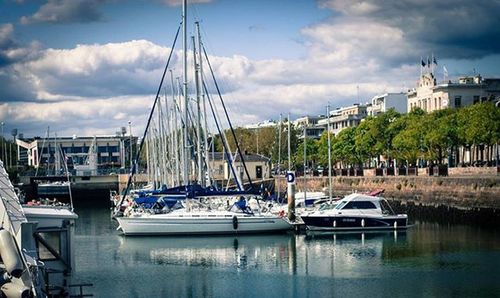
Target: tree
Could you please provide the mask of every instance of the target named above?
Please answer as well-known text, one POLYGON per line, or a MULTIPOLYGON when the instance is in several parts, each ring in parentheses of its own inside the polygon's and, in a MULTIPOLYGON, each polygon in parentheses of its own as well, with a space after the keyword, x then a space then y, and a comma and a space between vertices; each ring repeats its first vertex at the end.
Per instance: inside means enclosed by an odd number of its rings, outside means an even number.
POLYGON ((355 127, 349 127, 339 132, 337 136, 337 140, 332 147, 332 155, 334 160, 338 160, 341 162, 341 166, 345 168, 353 164, 358 163, 359 159, 357 157, 355 147, 355 142, 354 138, 355 132, 355 127))
POLYGON ((485 144, 492 145, 499 141, 500 137, 500 112, 498 108, 496 108, 494 104, 490 102, 483 103, 472 105, 459 110, 458 115, 458 129, 460 137, 468 144, 471 145, 485 144))
POLYGON ((371 124, 371 131, 373 131, 373 137, 376 141, 374 148, 374 152, 377 157, 380 155, 384 156, 385 159, 390 160, 393 150, 393 138, 400 132, 401 128, 400 126, 394 124, 402 115, 392 108, 386 112, 379 115, 375 118, 371 124))
MULTIPOLYGON (((318 165, 320 165, 324 167, 328 167, 328 133, 326 130, 321 136, 317 143, 318 145, 318 154, 317 152, 318 165)), ((335 164, 338 160, 333 159, 333 151, 332 149, 334 145, 337 141, 337 139, 333 133, 330 133, 330 154, 332 158, 332 165, 335 164)))
POLYGON ((354 137, 356 154, 358 155, 362 162, 366 161, 371 157, 379 155, 380 152, 375 149, 377 143, 377 139, 378 131, 375 118, 371 117, 368 117, 356 128, 354 137))
MULTIPOLYGON (((314 167, 317 163, 318 157, 317 152, 318 154, 318 145, 316 140, 310 138, 306 138, 306 167, 314 167)), ((304 159, 304 143, 303 141, 298 144, 297 149, 293 157, 293 162, 296 169, 303 169, 304 159)))
POLYGON ((447 150, 458 144, 456 110, 446 109, 445 110, 441 110, 425 115, 422 122, 425 123, 424 141, 424 145, 427 149, 426 159, 437 160, 438 164, 441 164, 444 157, 446 156, 447 150))
MULTIPOLYGON (((457 134, 458 138, 463 144, 468 146, 475 145, 476 149, 478 149, 484 145, 491 146, 494 144, 499 142, 500 138, 500 111, 492 102, 485 102, 462 108, 458 111, 457 120, 458 125, 457 134)), ((476 160, 481 159, 481 162, 483 160, 482 155, 479 159, 476 153, 476 160)))
POLYGON ((417 159, 424 157, 426 150, 423 142, 426 126, 423 120, 425 113, 422 109, 416 108, 411 111, 410 113, 399 118, 390 125, 388 130, 394 137, 392 138, 391 151, 395 158, 407 161, 411 164, 416 164, 417 159))

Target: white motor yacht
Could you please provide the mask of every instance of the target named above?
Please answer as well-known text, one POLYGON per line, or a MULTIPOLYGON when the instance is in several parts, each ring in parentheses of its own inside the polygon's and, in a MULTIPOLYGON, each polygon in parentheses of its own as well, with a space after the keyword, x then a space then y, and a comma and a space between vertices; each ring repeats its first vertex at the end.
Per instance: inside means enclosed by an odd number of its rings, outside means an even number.
POLYGON ((308 230, 325 231, 362 230, 389 229, 404 229, 408 227, 408 218, 406 214, 396 214, 392 209, 386 199, 376 196, 355 193, 349 195, 342 199, 335 205, 325 205, 325 207, 314 211, 302 214, 301 217, 308 230))

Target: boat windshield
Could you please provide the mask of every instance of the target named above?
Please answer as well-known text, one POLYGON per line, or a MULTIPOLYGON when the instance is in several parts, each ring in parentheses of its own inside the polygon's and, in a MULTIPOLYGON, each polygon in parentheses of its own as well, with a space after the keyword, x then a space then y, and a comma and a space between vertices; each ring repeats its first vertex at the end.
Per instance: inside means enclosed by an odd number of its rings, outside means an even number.
POLYGON ((348 202, 349 201, 342 201, 337 205, 336 204, 335 209, 339 210, 343 208, 348 202))
POLYGON ((331 203, 328 202, 321 204, 319 208, 320 211, 335 209, 337 205, 335 203, 331 203))
POLYGON ((380 205, 382 212, 382 214, 389 215, 395 215, 395 213, 389 204, 385 199, 381 199, 380 201, 380 205))

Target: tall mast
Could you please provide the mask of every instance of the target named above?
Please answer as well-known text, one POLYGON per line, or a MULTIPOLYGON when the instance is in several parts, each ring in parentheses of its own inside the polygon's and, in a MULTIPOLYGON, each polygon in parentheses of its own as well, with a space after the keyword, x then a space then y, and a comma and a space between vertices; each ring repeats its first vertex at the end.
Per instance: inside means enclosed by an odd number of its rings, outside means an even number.
POLYGON ((184 159, 183 170, 183 185, 189 185, 189 168, 188 145, 188 105, 187 82, 187 0, 183 0, 183 11, 182 15, 183 31, 183 79, 184 111, 184 124, 183 147, 183 155, 184 159))
POLYGON ((166 131, 164 135, 164 140, 165 146, 164 151, 167 151, 166 158, 165 156, 164 160, 168 161, 169 168, 165 168, 165 185, 169 185, 168 181, 170 176, 170 187, 174 187, 172 176, 168 174, 170 174, 173 172, 172 165, 172 154, 171 137, 170 120, 168 100, 167 93, 167 89, 165 86, 164 91, 165 100, 166 126, 166 131))
POLYGON ((54 144, 54 176, 56 176, 58 175, 58 171, 60 168, 60 164, 58 148, 57 141, 57 133, 55 133, 54 144))
POLYGON ((202 42, 201 37, 199 22, 196 22, 197 33, 198 39, 198 49, 199 47, 198 53, 199 57, 198 61, 199 65, 199 75, 201 90, 201 99, 203 103, 204 133, 203 132, 204 140, 204 153, 206 161, 205 160, 206 165, 206 169, 208 181, 206 181, 210 186, 211 182, 211 176, 209 163, 208 144, 208 127, 207 120, 206 103, 205 94, 203 86, 204 86, 203 75, 203 69, 202 50, 203 46, 202 42))
POLYGON ((307 127, 305 123, 304 125, 304 139, 303 143, 304 149, 304 168, 303 172, 304 184, 304 203, 306 202, 307 192, 307 186, 306 173, 307 159, 306 152, 307 139, 306 141, 307 133, 306 135, 307 127))
POLYGON ((179 152, 178 157, 180 162, 179 165, 179 184, 183 183, 184 176, 183 172, 184 168, 184 164, 186 160, 185 157, 185 152, 183 144, 184 144, 184 137, 183 122, 182 117, 183 119, 182 110, 182 90, 181 86, 180 77, 176 77, 177 87, 177 110, 178 114, 176 117, 176 125, 180 125, 177 131, 179 135, 177 141, 177 145, 179 148, 179 152))
POLYGON ((193 51, 193 58, 195 70, 195 75, 196 99, 196 107, 197 111, 196 118, 196 122, 197 144, 197 153, 198 175, 197 180, 200 185, 204 186, 202 161, 201 144, 201 108, 200 103, 201 97, 199 79, 199 66, 197 62, 196 51, 195 37, 192 35, 193 51))
MULTIPOLYGON (((281 168, 280 170, 281 164, 281 139, 282 121, 282 114, 280 113, 279 123, 278 134, 278 175, 277 173, 278 177, 281 173, 281 168)), ((277 183, 277 198, 279 201, 280 197, 280 185, 281 184, 277 183)))
POLYGON ((179 173, 180 175, 179 164, 178 148, 177 137, 177 120, 176 101, 176 97, 174 85, 173 71, 170 69, 171 84, 172 100, 173 101, 171 111, 171 115, 170 117, 172 121, 172 136, 171 140, 172 146, 172 156, 174 165, 174 170, 172 171, 173 181, 173 186, 179 186, 179 173))
POLYGON ((291 128, 290 113, 288 113, 288 120, 287 118, 288 124, 288 171, 292 170, 291 169, 291 139, 290 141, 291 128))
POLYGON ((330 128, 330 107, 328 103, 327 108, 327 127, 328 147, 328 169, 329 189, 329 199, 331 203, 332 198, 332 194, 331 165, 331 147, 330 128))

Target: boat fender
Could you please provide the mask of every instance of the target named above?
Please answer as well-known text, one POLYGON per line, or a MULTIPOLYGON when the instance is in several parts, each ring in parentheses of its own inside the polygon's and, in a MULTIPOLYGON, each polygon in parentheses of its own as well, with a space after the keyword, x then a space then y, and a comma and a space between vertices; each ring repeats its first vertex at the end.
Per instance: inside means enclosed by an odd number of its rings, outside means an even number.
POLYGON ((233 225, 233 229, 236 230, 238 229, 238 220, 237 216, 233 216, 232 221, 233 225))
POLYGON ((336 220, 334 220, 333 222, 333 226, 335 229, 336 225, 336 220))
POLYGON ((5 266, 6 271, 12 276, 17 278, 21 277, 24 268, 22 260, 13 238, 10 232, 4 229, 0 229, 0 255, 3 262, 5 266))
POLYGON ((397 221, 394 221, 394 229, 397 229, 397 221))
POLYGON ((12 276, 10 276, 7 272, 3 272, 2 276, 1 274, 0 277, 0 287, 4 284, 10 282, 12 278, 12 276))
POLYGON ((361 221, 361 227, 365 227, 365 222, 363 218, 361 221))
POLYGON ((284 210, 280 210, 278 214, 280 218, 283 218, 285 215, 285 211, 284 210))
POLYGON ((31 290, 27 287, 25 285, 13 283, 14 282, 8 282, 1 286, 0 290, 2 294, 2 296, 12 298, 10 297, 20 298, 24 298, 33 297, 31 290))

